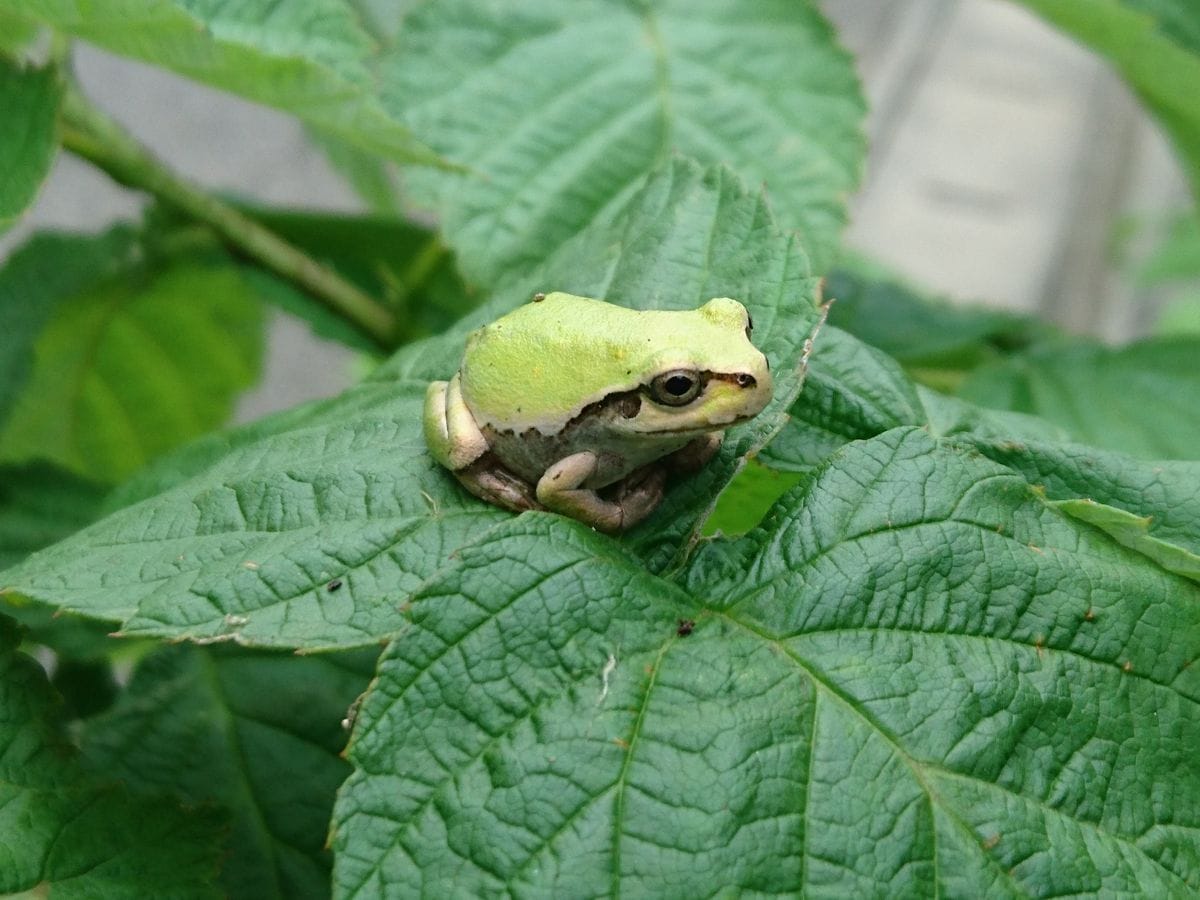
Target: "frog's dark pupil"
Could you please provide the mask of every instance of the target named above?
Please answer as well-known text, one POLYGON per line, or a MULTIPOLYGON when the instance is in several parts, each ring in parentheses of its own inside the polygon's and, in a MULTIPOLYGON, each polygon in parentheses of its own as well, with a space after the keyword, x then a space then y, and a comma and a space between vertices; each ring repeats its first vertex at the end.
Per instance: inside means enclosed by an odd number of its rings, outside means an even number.
POLYGON ((667 392, 675 396, 682 396, 686 394, 691 390, 693 382, 690 378, 682 375, 675 375, 668 378, 665 385, 667 392))

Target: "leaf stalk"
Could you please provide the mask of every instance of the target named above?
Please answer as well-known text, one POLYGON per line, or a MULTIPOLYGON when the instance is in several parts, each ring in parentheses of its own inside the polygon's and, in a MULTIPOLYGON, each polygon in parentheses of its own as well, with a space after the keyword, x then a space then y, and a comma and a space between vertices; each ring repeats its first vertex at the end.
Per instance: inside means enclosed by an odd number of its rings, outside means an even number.
POLYGON ((67 86, 61 109, 61 139, 65 149, 91 162, 120 184, 146 192, 214 230, 229 248, 253 260, 307 292, 351 323, 385 350, 395 345, 397 323, 392 311, 327 266, 300 250, 260 223, 220 199, 187 182, 163 164, 112 119, 89 102, 75 85, 67 86))

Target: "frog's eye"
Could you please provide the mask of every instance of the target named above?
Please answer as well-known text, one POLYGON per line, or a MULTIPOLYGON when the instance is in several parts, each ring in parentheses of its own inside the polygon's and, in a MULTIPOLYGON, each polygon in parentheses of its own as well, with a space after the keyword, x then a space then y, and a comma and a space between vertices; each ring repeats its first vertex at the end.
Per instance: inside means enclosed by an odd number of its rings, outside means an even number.
POLYGON ((652 396, 655 401, 670 406, 683 406, 692 401, 699 394, 702 384, 699 373, 694 370, 671 370, 654 378, 650 386, 652 396))

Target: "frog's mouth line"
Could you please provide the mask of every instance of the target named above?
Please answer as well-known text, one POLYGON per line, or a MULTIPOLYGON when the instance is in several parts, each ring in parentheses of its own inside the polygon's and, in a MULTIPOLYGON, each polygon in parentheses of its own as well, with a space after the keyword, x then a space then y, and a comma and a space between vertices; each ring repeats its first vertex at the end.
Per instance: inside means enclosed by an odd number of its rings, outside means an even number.
POLYGON ((726 429, 744 423, 756 417, 759 413, 739 415, 729 421, 724 423, 701 426, 684 427, 672 429, 651 429, 634 431, 634 433, 648 435, 700 435, 726 429))

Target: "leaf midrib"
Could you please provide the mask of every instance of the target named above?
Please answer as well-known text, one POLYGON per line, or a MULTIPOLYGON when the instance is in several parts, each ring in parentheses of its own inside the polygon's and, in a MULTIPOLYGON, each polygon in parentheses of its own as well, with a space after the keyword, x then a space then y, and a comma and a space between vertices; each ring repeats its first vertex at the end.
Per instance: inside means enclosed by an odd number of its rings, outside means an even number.
MULTIPOLYGON (((719 616, 734 626, 775 647, 801 671, 814 685, 840 704, 883 740, 912 773, 914 779, 926 796, 931 809, 935 806, 967 836, 967 845, 976 849, 989 867, 993 868, 1020 893, 1028 892, 997 859, 983 849, 974 830, 953 807, 945 803, 924 776, 926 771, 980 785, 986 790, 997 790, 1012 796, 1020 802, 1040 808, 1049 816, 1066 818, 1080 827, 1108 837, 1115 843, 1124 846, 1165 873, 1169 879, 1187 885, 1183 879, 1162 863, 1145 852, 1132 838, 1112 831, 1097 823, 1069 816, 1038 798, 1017 793, 997 783, 982 780, 911 756, 896 737, 850 696, 824 677, 802 657, 786 644, 750 622, 739 619, 724 611, 712 610, 713 615, 719 616)), ((937 872, 936 844, 933 858, 935 897, 940 893, 940 877, 937 872)), ((931 823, 936 839, 936 823, 931 823)))

